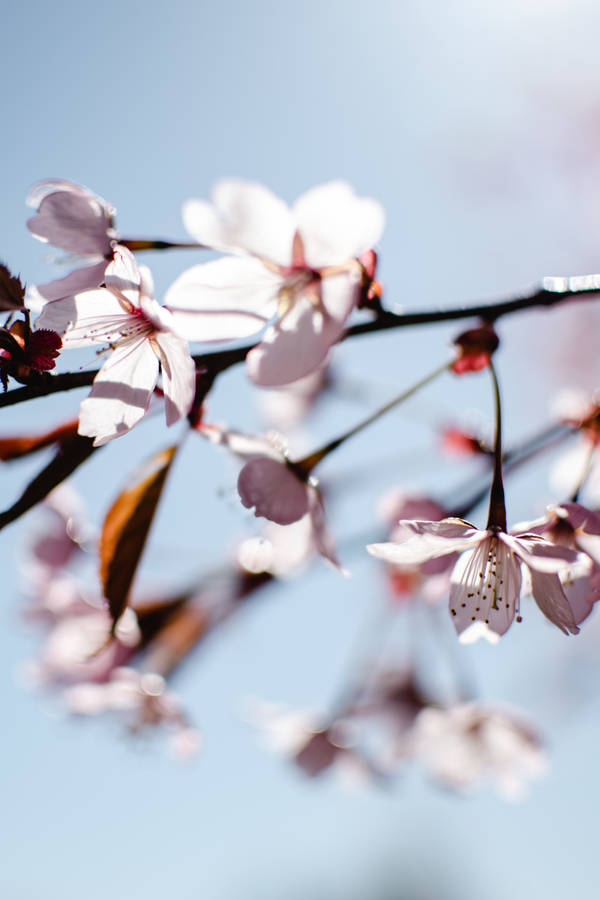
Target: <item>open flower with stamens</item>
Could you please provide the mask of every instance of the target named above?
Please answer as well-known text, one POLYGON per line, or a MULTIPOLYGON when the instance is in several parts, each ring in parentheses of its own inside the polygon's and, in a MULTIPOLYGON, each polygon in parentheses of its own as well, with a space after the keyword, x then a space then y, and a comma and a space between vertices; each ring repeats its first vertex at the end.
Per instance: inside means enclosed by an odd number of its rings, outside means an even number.
POLYGON ((513 535, 492 527, 481 531, 459 518, 449 518, 438 522, 410 520, 400 522, 405 536, 400 543, 371 544, 366 548, 373 555, 399 565, 420 565, 427 561, 462 551, 452 571, 449 608, 458 634, 463 643, 470 643, 483 636, 494 644, 508 630, 519 608, 522 579, 521 566, 528 570, 533 597, 544 615, 566 634, 577 634, 579 629, 557 573, 576 562, 585 560, 584 555, 570 548, 555 545, 535 534, 525 533, 513 535))
POLYGON ((383 208, 374 199, 357 197, 350 186, 337 180, 314 188, 299 197, 291 209, 264 186, 248 181, 227 178, 216 185, 212 203, 192 199, 184 205, 184 224, 195 239, 218 250, 236 254, 193 267, 177 278, 164 299, 189 340, 230 340, 254 335, 275 317, 260 343, 247 356, 248 376, 261 386, 278 386, 290 383, 316 370, 340 336, 347 319, 373 277, 371 255, 366 265, 359 258, 370 251, 381 235, 384 223, 383 208))
POLYGON ((115 259, 107 268, 105 278, 106 288, 87 291, 47 303, 36 323, 36 328, 51 328, 63 336, 63 347, 81 347, 94 344, 109 344, 113 351, 96 376, 90 396, 82 402, 78 433, 95 438, 94 445, 100 445, 126 432, 141 420, 147 411, 158 376, 160 359, 165 400, 167 425, 171 425, 187 414, 192 406, 195 390, 195 366, 185 341, 174 333, 170 313, 159 305, 152 295, 153 289, 149 272, 138 268, 131 252, 122 246, 115 249, 115 259))
POLYGON ((113 258, 113 249, 117 239, 117 234, 114 227, 114 207, 85 187, 66 180, 52 179, 35 184, 27 197, 27 204, 37 209, 37 213, 26 222, 31 233, 40 240, 60 248, 86 261, 86 265, 73 271, 66 276, 35 287, 43 300, 56 300, 80 291, 97 287, 103 282, 107 265, 113 258))

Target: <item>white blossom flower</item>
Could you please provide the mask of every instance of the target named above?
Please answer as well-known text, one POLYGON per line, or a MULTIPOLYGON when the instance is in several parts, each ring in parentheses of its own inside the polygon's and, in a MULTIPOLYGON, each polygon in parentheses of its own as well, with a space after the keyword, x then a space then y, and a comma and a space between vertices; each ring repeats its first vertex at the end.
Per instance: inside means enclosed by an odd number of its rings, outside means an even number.
POLYGON ((577 634, 579 630, 572 610, 562 588, 557 573, 572 564, 586 559, 583 555, 569 548, 555 545, 535 534, 511 534, 492 528, 481 531, 461 519, 449 518, 438 522, 412 520, 400 521, 404 536, 400 543, 371 544, 367 548, 371 554, 398 565, 420 565, 426 561, 462 551, 451 574, 450 611, 457 631, 463 643, 469 643, 483 636, 494 644, 507 631, 519 609, 522 578, 520 566, 525 565, 529 575, 533 597, 544 615, 566 634, 577 634))
POLYGON ((213 193, 213 205, 201 200, 189 200, 184 207, 184 223, 195 239, 216 249, 236 254, 190 268, 169 289, 165 299, 188 340, 234 340, 257 333, 274 317, 261 342, 247 356, 248 375, 257 385, 278 386, 292 382, 314 371, 325 359, 331 346, 338 340, 348 317, 360 298, 365 270, 358 258, 373 247, 383 231, 384 215, 381 205, 371 198, 358 198, 347 183, 336 181, 316 187, 299 197, 291 209, 268 189, 251 181, 229 179, 218 182, 213 193))
POLYGON ((47 303, 36 323, 37 328, 51 328, 63 335, 64 347, 80 347, 92 344, 109 344, 113 351, 96 376, 90 396, 82 402, 78 433, 95 438, 94 445, 100 445, 128 431, 143 418, 148 409, 157 380, 160 359, 165 400, 167 425, 171 425, 187 414, 192 406, 195 390, 195 367, 186 343, 173 332, 171 315, 152 298, 153 289, 150 276, 146 269, 138 269, 132 254, 124 246, 115 249, 115 259, 107 268, 105 278, 106 288, 87 291, 47 303))

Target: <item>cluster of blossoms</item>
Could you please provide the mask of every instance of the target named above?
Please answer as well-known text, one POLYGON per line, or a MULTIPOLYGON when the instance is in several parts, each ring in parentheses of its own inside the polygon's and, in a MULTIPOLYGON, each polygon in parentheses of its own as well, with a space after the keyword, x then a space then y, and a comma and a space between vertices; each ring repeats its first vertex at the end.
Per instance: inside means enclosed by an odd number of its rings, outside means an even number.
MULTIPOLYGON (((82 259, 83 266, 61 278, 29 289, 0 265, 0 309, 8 314, 0 335, 0 376, 8 403, 91 383, 76 420, 38 436, 0 439, 0 458, 8 460, 54 445, 57 454, 0 520, 1 528, 48 496, 55 525, 31 545, 26 567, 30 614, 48 627, 46 644, 34 674, 36 681, 59 686, 68 708, 83 715, 120 710, 133 728, 164 723, 187 749, 197 740, 168 685, 169 675, 189 651, 261 585, 297 575, 317 554, 346 575, 325 518, 326 491, 315 478, 315 468, 341 445, 446 371, 461 377, 489 371, 497 404, 494 441, 458 429, 446 428, 445 446, 478 457, 486 485, 459 508, 427 496, 396 495, 384 505, 388 540, 367 544, 369 553, 386 561, 394 610, 421 603, 438 608, 448 595, 449 615, 462 644, 484 638, 495 644, 521 616, 521 598, 531 595, 546 618, 565 634, 575 635, 600 597, 600 512, 583 504, 578 494, 595 479, 600 418, 596 401, 558 422, 561 439, 577 433, 585 451, 570 486, 542 518, 507 529, 503 474, 544 448, 544 441, 503 452, 500 393, 493 358, 500 342, 494 324, 499 315, 563 295, 568 289, 554 281, 533 296, 481 311, 482 322, 459 335, 443 364, 358 424, 306 456, 294 456, 280 433, 248 434, 206 420, 204 401, 219 373, 244 359, 249 380, 264 391, 272 415, 288 429, 336 384, 329 368, 333 347, 347 335, 444 318, 443 313, 395 314, 382 308, 375 247, 384 229, 384 210, 375 199, 360 196, 339 180, 308 190, 290 207, 264 186, 232 178, 218 182, 211 201, 189 200, 182 216, 193 241, 186 244, 128 238, 117 231, 114 207, 87 189, 67 181, 46 181, 34 186, 28 201, 36 211, 26 224, 35 237, 82 259), (129 593, 175 447, 153 460, 150 474, 118 498, 100 534, 101 589, 90 593, 72 574, 71 565, 85 555, 92 537, 54 491, 94 449, 126 434, 162 403, 168 427, 180 422, 242 462, 236 485, 242 505, 266 521, 260 535, 243 540, 228 571, 183 594, 142 601, 129 593), (136 259, 141 251, 183 247, 220 256, 185 270, 165 292, 163 305, 156 300, 151 272, 136 259), (51 374, 62 351, 95 346, 105 359, 97 372, 51 374), (465 519, 489 491, 490 505, 486 528, 477 528, 465 519), (9 392, 10 378, 25 386, 9 392), (201 351, 193 356, 188 345, 198 342, 201 351)), ((334 764, 385 780, 400 760, 417 757, 443 782, 460 787, 491 771, 509 792, 518 789, 520 765, 534 773, 542 770, 538 739, 511 714, 480 705, 458 692, 453 702, 425 700, 411 677, 392 669, 369 685, 333 716, 313 719, 262 706, 252 714, 311 776, 334 764)), ((571 295, 596 289, 583 281, 571 295)))

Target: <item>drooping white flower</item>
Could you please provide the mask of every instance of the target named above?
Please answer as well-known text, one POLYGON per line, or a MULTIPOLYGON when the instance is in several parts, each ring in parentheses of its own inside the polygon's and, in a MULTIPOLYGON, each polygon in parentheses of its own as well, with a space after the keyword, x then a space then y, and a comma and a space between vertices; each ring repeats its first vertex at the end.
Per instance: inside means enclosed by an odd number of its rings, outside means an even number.
POLYGON ((47 303, 36 323, 37 328, 51 328, 63 336, 64 347, 80 347, 95 344, 108 344, 113 351, 96 376, 90 396, 82 402, 78 433, 95 438, 94 445, 100 445, 128 431, 143 418, 148 409, 158 376, 160 359, 165 400, 167 425, 171 425, 187 414, 193 403, 195 388, 195 367, 185 341, 174 333, 171 315, 152 298, 153 288, 148 271, 138 269, 132 254, 123 246, 115 249, 115 259, 107 268, 105 278, 106 288, 87 291, 47 303))
POLYGON ((557 573, 576 562, 586 561, 584 555, 569 548, 555 545, 535 534, 509 534, 494 528, 481 531, 461 519, 450 518, 437 522, 412 520, 400 521, 404 537, 400 543, 371 544, 367 548, 371 554, 400 565, 416 565, 457 552, 462 552, 452 571, 449 606, 455 627, 463 644, 484 637, 494 644, 507 631, 519 609, 522 579, 521 566, 525 565, 528 571, 533 597, 544 615, 566 634, 577 634, 579 630, 573 612, 560 583, 557 573))
POLYGON ((275 317, 260 343, 246 357, 250 379, 261 386, 278 386, 290 383, 314 371, 325 359, 331 346, 337 341, 351 312, 360 298, 365 270, 358 258, 373 247, 383 231, 384 212, 377 200, 357 197, 350 186, 337 180, 314 188, 301 196, 291 208, 262 185, 243 180, 229 179, 217 183, 211 204, 201 200, 189 200, 184 207, 184 221, 190 233, 203 244, 234 255, 188 269, 171 287, 165 300, 188 340, 231 340, 254 335, 275 317))

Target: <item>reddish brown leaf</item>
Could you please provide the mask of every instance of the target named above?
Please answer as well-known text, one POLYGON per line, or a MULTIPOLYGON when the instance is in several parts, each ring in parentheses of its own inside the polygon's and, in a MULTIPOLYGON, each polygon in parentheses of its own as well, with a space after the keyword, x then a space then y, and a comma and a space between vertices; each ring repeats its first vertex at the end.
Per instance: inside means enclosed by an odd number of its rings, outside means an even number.
POLYGON ((70 475, 98 448, 94 447, 92 439, 77 434, 64 440, 60 444, 56 454, 50 462, 27 486, 21 496, 11 507, 0 514, 0 529, 13 522, 38 503, 45 499, 50 492, 70 475))
POLYGON ((13 460, 33 453, 55 443, 61 443, 77 434, 78 420, 74 419, 49 431, 36 435, 11 436, 0 439, 0 460, 7 461, 13 460))
POLYGON ((13 276, 6 265, 0 263, 0 311, 11 311, 24 308, 24 299, 25 289, 18 276, 13 276))
POLYGON ((173 446, 156 454, 145 466, 138 480, 119 495, 106 516, 101 534, 99 551, 100 559, 100 576, 104 594, 109 604, 109 608, 114 625, 126 608, 129 591, 147 538, 166 478, 177 448, 173 446))

